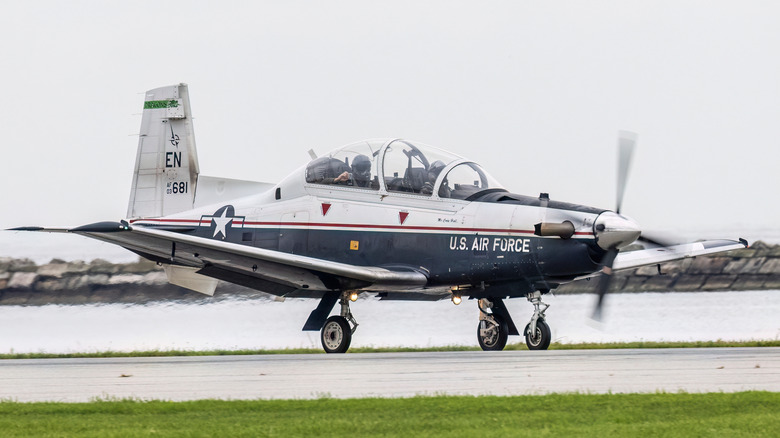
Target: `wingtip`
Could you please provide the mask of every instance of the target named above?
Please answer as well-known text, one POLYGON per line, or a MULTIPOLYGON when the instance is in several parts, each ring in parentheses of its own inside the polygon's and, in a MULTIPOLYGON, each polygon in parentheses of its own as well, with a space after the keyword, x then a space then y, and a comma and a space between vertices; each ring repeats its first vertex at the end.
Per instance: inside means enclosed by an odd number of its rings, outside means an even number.
POLYGON ((6 231, 40 231, 44 230, 44 228, 39 226, 25 226, 21 227, 18 227, 6 229, 6 231))

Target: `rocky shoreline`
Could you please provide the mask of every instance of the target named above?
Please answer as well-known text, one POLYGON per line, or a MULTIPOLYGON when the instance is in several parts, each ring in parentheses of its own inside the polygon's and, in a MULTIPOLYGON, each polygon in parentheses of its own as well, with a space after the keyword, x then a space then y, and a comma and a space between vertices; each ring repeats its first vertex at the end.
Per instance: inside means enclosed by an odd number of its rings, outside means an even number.
MULTIPOLYGON (((780 290, 780 245, 768 245, 758 240, 748 248, 711 256, 703 256, 685 259, 660 265, 660 275, 657 265, 617 272, 610 288, 610 292, 696 292, 762 290, 780 290)), ((555 293, 589 293, 594 291, 596 279, 577 281, 560 286, 555 293)))
POLYGON ((142 259, 135 263, 117 264, 98 259, 88 263, 81 261, 68 262, 56 259, 44 265, 37 265, 29 259, 0 258, 0 305, 95 304, 123 303, 130 304, 140 304, 157 301, 200 301, 222 299, 238 296, 246 298, 264 298, 273 299, 272 295, 228 283, 220 282, 214 298, 168 283, 164 270, 154 262, 142 259))
MULTIPOLYGON (((152 262, 144 260, 128 264, 115 264, 99 259, 89 263, 54 260, 41 266, 27 259, 0 258, 0 305, 22 305, 116 303, 140 304, 155 301, 202 301, 237 297, 274 299, 271 295, 221 281, 213 298, 169 284, 163 269, 152 262)), ((759 241, 746 249, 733 251, 723 255, 698 257, 661 265, 661 275, 655 265, 616 273, 611 289, 615 292, 670 292, 764 290, 780 289, 780 245, 768 245, 759 241)), ((560 286, 554 293, 592 293, 596 285, 595 279, 574 282, 560 286)))

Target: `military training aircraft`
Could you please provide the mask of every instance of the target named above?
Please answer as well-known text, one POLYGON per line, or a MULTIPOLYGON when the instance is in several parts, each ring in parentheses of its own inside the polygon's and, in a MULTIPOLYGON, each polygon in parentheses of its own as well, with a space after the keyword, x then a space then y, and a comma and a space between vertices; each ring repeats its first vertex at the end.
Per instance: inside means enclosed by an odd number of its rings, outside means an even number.
POLYGON ((509 192, 477 163, 426 145, 400 139, 362 141, 316 156, 278 184, 200 176, 187 84, 180 84, 147 91, 126 221, 96 223, 71 229, 26 227, 17 230, 74 233, 118 245, 162 266, 170 283, 212 296, 219 279, 282 297, 303 297, 320 299, 302 329, 321 332, 322 347, 329 353, 345 353, 358 325, 349 308, 360 294, 372 294, 383 300, 436 300, 449 298, 458 305, 464 297, 476 300, 480 313, 476 336, 483 350, 503 350, 509 335, 521 335, 502 300, 524 296, 533 306, 533 315, 522 332, 529 349, 547 349, 552 338, 542 297, 563 283, 598 276, 596 317, 614 271, 747 247, 746 240, 709 240, 668 246, 644 237, 637 223, 619 212, 635 137, 629 133, 620 134, 617 208, 613 211, 551 200, 546 193, 530 197, 509 192), (337 315, 328 316, 338 302, 341 308, 337 315))

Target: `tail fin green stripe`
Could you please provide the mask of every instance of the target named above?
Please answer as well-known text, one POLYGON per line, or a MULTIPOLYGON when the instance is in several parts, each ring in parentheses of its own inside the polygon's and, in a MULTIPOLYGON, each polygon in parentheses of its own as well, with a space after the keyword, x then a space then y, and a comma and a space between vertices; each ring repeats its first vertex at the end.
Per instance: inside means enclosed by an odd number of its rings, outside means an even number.
POLYGON ((156 100, 154 101, 148 101, 144 102, 144 109, 172 108, 178 107, 178 100, 156 100))

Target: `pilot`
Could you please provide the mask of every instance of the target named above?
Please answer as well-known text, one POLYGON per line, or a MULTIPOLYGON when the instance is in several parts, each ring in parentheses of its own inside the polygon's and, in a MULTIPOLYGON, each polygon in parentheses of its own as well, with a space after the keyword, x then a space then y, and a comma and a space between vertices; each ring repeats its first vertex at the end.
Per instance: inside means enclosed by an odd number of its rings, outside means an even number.
MULTIPOLYGON (((446 167, 444 163, 440 160, 435 160, 429 167, 427 173, 427 180, 424 184, 420 192, 420 193, 425 195, 429 195, 433 193, 433 189, 435 182, 442 170, 446 167)), ((440 196, 445 197, 449 197, 448 193, 447 196, 443 196, 440 189, 440 196)), ((444 188, 444 185, 441 187, 444 188)))
POLYGON ((314 159, 307 165, 305 179, 307 183, 326 184, 341 184, 346 185, 350 178, 350 173, 351 169, 346 162, 327 156, 314 159))
POLYGON ((321 184, 345 184, 349 181, 350 175, 348 171, 341 172, 341 174, 334 178, 323 178, 315 182, 321 184))
POLYGON ((371 160, 365 155, 360 154, 355 157, 352 163, 352 176, 354 181, 354 185, 358 187, 370 188, 372 187, 371 174, 371 160))

